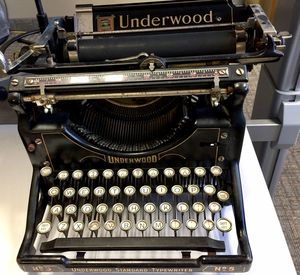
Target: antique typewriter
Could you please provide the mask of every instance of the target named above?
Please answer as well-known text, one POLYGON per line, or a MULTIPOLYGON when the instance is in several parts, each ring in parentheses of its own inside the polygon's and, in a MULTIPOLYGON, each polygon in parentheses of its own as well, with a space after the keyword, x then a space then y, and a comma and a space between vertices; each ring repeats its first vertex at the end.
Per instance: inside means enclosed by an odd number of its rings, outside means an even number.
POLYGON ((94 5, 77 5, 75 16, 48 20, 37 0, 39 22, 42 33, 35 42, 22 49, 18 58, 9 63, 1 53, 2 72, 9 75, 6 88, 10 105, 17 111, 19 132, 32 163, 33 171, 25 236, 17 258, 20 267, 26 271, 129 272, 246 272, 251 267, 252 255, 247 235, 239 170, 239 162, 245 126, 243 103, 248 91, 247 73, 254 64, 279 60, 283 56, 286 34, 278 34, 259 5, 238 5, 230 0, 196 0, 98 6, 94 5))

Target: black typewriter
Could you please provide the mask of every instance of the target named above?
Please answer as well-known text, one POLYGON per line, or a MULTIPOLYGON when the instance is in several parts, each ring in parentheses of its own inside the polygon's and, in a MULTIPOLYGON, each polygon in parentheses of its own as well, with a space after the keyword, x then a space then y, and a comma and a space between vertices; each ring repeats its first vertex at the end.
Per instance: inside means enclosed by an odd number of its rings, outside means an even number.
POLYGON ((229 0, 199 1, 172 1, 101 6, 93 5, 77 5, 75 16, 48 20, 39 1, 36 0, 41 34, 34 43, 22 49, 19 58, 9 63, 2 54, 2 73, 9 73, 7 88, 8 102, 17 111, 19 132, 32 163, 33 171, 25 236, 17 258, 20 267, 27 271, 119 272, 247 272, 253 259, 247 235, 239 170, 239 162, 245 126, 243 103, 248 91, 247 73, 254 64, 279 60, 283 56, 286 34, 278 34, 259 5, 238 5, 229 0))

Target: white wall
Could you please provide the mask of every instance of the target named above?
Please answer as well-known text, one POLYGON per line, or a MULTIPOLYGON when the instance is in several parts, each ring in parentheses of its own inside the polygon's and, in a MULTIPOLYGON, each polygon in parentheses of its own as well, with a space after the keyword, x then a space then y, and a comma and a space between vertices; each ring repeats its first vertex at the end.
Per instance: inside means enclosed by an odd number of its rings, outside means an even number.
MULTIPOLYGON (((43 5, 45 11, 49 17, 54 16, 74 15, 74 8, 76 4, 82 4, 86 3, 97 4, 107 4, 126 3, 149 2, 160 1, 158 0, 151 1, 147 0, 97 0, 43 0, 43 5)), ((35 5, 33 0, 5 0, 8 8, 9 17, 10 19, 17 18, 30 18, 35 17, 36 13, 35 5)))
MULTIPOLYGON (((55 16, 74 15, 74 8, 76 4, 84 3, 101 4, 105 4, 128 3, 147 2, 164 1, 168 0, 151 0, 153 1, 147 0, 43 0, 44 8, 48 16, 55 16)), ((17 18, 30 18, 35 17, 36 13, 35 5, 33 0, 6 0, 7 5, 10 19, 17 18)), ((234 2, 239 3, 243 2, 243 0, 234 0, 234 2)))

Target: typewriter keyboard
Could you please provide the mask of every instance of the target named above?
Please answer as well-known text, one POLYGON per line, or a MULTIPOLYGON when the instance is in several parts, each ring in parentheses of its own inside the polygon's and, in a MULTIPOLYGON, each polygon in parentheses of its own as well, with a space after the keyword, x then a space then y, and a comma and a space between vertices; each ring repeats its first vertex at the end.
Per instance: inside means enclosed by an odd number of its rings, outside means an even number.
POLYGON ((48 166, 40 170, 45 190, 44 194, 46 202, 43 217, 36 226, 37 236, 35 243, 35 248, 42 253, 66 252, 71 251, 128 251, 135 250, 142 251, 167 250, 192 251, 216 253, 228 252, 227 241, 229 234, 236 237, 235 222, 231 202, 230 172, 218 166, 206 167, 187 167, 158 169, 154 168, 146 169, 137 169, 99 170, 93 169, 86 171, 79 170, 69 171, 64 170, 55 172, 48 166))

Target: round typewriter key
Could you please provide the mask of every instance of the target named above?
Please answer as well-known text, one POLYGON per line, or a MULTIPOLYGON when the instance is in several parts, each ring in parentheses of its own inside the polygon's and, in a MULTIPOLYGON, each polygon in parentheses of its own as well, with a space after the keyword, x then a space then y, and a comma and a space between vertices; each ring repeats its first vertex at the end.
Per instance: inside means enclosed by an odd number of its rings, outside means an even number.
POLYGON ((217 220, 216 225, 217 229, 221 231, 222 232, 227 232, 231 231, 232 227, 232 223, 227 219, 225 218, 221 218, 217 220))
POLYGON ((50 221, 44 221, 40 222, 37 226, 37 232, 41 234, 46 234, 50 232, 52 225, 50 221))
POLYGON ((92 180, 96 179, 99 175, 99 174, 98 170, 94 169, 90 169, 92 170, 89 170, 87 174, 88 178, 92 179, 92 180))
POLYGON ((69 204, 71 205, 67 205, 65 209, 65 213, 69 215, 73 215, 75 214, 77 210, 77 206, 73 204, 69 204))
POLYGON ((179 212, 184 213, 188 211, 189 209, 189 205, 187 203, 183 202, 179 202, 176 207, 179 212))
POLYGON ((172 168, 166 168, 166 170, 165 168, 163 172, 165 176, 165 177, 170 178, 172 178, 175 174, 175 170, 172 168))
POLYGON ((102 176, 107 180, 112 178, 114 174, 113 170, 109 169, 107 169, 103 171, 102 176))
POLYGON ((174 195, 181 195, 183 192, 183 187, 179 185, 176 185, 172 186, 171 190, 174 195))
POLYGON ((155 204, 150 202, 151 203, 146 203, 144 206, 144 211, 149 214, 150 214, 154 213, 156 209, 156 205, 155 204))
POLYGON ((220 176, 222 173, 223 172, 221 167, 217 166, 212 166, 210 169, 211 174, 216 177, 220 176))
POLYGON ((101 186, 97 187, 93 190, 95 191, 93 192, 96 197, 102 197, 105 193, 105 188, 103 187, 99 187, 101 186))
POLYGON ((62 171, 61 171, 58 173, 57 178, 61 181, 67 180, 69 176, 69 172, 64 170, 62 171))
POLYGON ((216 192, 216 188, 212 185, 205 185, 204 188, 204 192, 209 196, 213 196, 216 192))
POLYGON ((168 190, 167 186, 163 185, 160 185, 156 187, 156 193, 161 196, 165 195, 166 193, 167 195, 168 190))
POLYGON ((106 214, 108 210, 108 205, 104 203, 100 203, 96 208, 96 211, 100 214, 106 214))
POLYGON ((150 168, 147 172, 147 173, 150 178, 156 178, 159 174, 159 173, 158 169, 154 168, 150 168))
POLYGON ((148 226, 148 225, 147 221, 143 220, 139 220, 138 222, 137 220, 136 227, 139 231, 145 232, 143 231, 147 230, 148 226))
POLYGON ((52 168, 48 166, 46 166, 40 169, 40 173, 42 177, 47 177, 51 175, 52 173, 52 168))
POLYGON ((81 197, 85 198, 86 197, 90 194, 90 189, 87 187, 81 187, 78 191, 78 195, 81 197))
POLYGON ((211 220, 207 220, 209 219, 205 220, 204 220, 202 224, 203 228, 208 231, 212 231, 214 229, 215 225, 215 223, 211 220))
POLYGON ((118 196, 120 194, 121 190, 118 186, 112 186, 109 190, 109 194, 114 197, 118 196))
POLYGON ((192 231, 193 231, 198 228, 198 222, 196 220, 192 219, 188 219, 185 224, 188 229, 192 231))
POLYGON ((157 220, 152 223, 152 228, 159 233, 160 231, 164 229, 165 225, 165 224, 164 222, 160 220, 157 220))
POLYGON ((150 195, 152 190, 150 186, 146 185, 145 185, 140 188, 140 192, 143 196, 147 196, 150 195))
POLYGON ((173 219, 169 222, 169 226, 172 230, 177 231, 181 228, 182 224, 178 219, 173 219))
POLYGON ((95 220, 93 220, 89 222, 88 225, 88 229, 93 232, 97 232, 100 228, 100 226, 101 226, 99 221, 95 220))
POLYGON ((60 232, 64 232, 68 231, 69 227, 69 223, 65 222, 66 221, 62 221, 58 223, 57 226, 57 230, 60 232))
POLYGON ((132 203, 128 205, 128 212, 134 214, 138 213, 140 209, 140 208, 139 204, 135 203, 132 203))
POLYGON ((126 186, 124 189, 124 193, 129 197, 133 196, 135 194, 136 190, 134 186, 126 186))
POLYGON ((187 189, 189 193, 193 196, 197 195, 200 191, 200 189, 198 185, 195 185, 192 184, 188 185, 187 189))
POLYGON ((125 220, 121 222, 120 225, 121 230, 125 231, 127 235, 128 233, 128 232, 133 226, 131 221, 129 220, 125 220))
POLYGON ((137 168, 133 170, 132 173, 133 177, 137 179, 141 178, 142 177, 144 173, 142 169, 141 168, 137 168))
POLYGON ((199 177, 204 177, 206 174, 206 169, 203 167, 196 167, 194 170, 195 175, 197 175, 199 177))
POLYGON ((222 207, 221 206, 218 202, 211 202, 208 207, 209 207, 209 210, 212 211, 210 212, 214 214, 220 211, 222 207))
POLYGON ((72 177, 74 180, 80 180, 83 176, 83 171, 81 170, 75 170, 74 172, 73 170, 72 177))
POLYGON ((76 192, 74 188, 70 187, 68 188, 66 188, 63 193, 64 196, 68 198, 70 198, 74 196, 76 192))
POLYGON ((122 179, 125 179, 128 175, 129 173, 127 169, 119 169, 117 172, 117 176, 122 179))
POLYGON ((167 202, 164 202, 160 204, 159 208, 162 213, 169 213, 172 209, 172 208, 171 204, 167 202))
POLYGON ((87 203, 83 205, 82 204, 81 211, 82 213, 87 215, 91 214, 93 210, 93 206, 91 204, 87 203))
POLYGON ((116 222, 112 220, 109 220, 105 222, 104 225, 104 229, 110 232, 111 237, 112 236, 112 232, 116 227, 116 222))
POLYGON ((80 221, 75 221, 77 222, 74 222, 73 226, 73 230, 81 235, 79 236, 82 236, 82 233, 84 229, 84 223, 80 221))
POLYGON ((229 193, 225 191, 219 191, 217 194, 217 196, 219 200, 219 201, 224 202, 228 201, 230 197, 229 193))
POLYGON ((57 187, 51 187, 48 191, 48 193, 49 197, 53 197, 51 198, 58 196, 60 192, 60 189, 57 187))
POLYGON ((121 203, 117 203, 112 206, 112 211, 115 213, 119 214, 123 213, 123 212, 125 208, 123 204, 121 203))
POLYGON ((205 208, 204 204, 200 202, 195 202, 192 207, 192 208, 195 212, 199 214, 203 212, 204 212, 205 208))
POLYGON ((183 177, 189 177, 191 173, 191 170, 187 167, 182 167, 181 169, 180 167, 179 174, 183 177))
POLYGON ((63 209, 61 205, 55 205, 51 207, 50 212, 51 214, 57 216, 61 214, 63 209))

